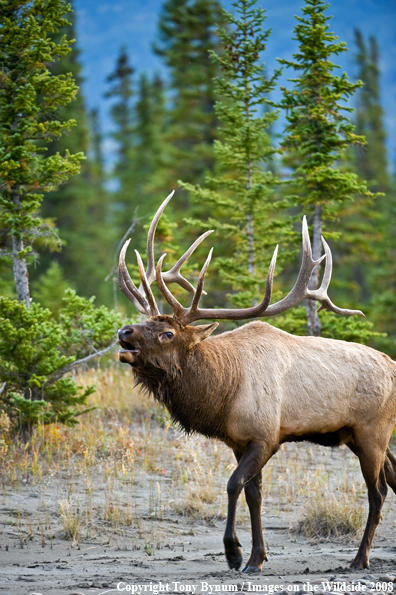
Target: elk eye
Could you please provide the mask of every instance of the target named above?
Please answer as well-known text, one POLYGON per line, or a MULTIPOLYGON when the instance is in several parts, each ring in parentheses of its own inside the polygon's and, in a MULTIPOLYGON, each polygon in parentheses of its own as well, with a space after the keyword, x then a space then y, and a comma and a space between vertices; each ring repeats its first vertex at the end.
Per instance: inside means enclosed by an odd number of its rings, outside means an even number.
POLYGON ((172 339, 174 335, 172 332, 168 331, 163 333, 162 332, 161 338, 170 339, 172 339))

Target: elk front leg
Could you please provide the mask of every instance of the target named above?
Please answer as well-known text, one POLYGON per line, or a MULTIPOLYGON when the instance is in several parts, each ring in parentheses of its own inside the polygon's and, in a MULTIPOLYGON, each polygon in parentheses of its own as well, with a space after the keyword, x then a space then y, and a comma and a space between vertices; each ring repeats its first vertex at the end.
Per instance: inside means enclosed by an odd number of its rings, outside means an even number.
MULTIPOLYGON (((265 443, 254 443, 248 447, 244 454, 235 453, 239 463, 237 468, 232 475, 227 485, 228 501, 228 513, 225 533, 224 538, 225 554, 230 568, 239 569, 242 563, 242 556, 241 547, 235 531, 236 511, 237 503, 240 493, 247 483, 261 473, 261 469, 272 455, 272 451, 265 443)), ((258 509, 258 501, 256 489, 251 486, 246 493, 249 507, 251 514, 253 538, 253 544, 252 555, 249 560, 250 572, 261 570, 266 555, 263 540, 261 526, 261 515, 256 513, 261 507, 261 490, 259 495, 260 505, 258 509), (254 560, 254 571, 250 562, 254 560), (259 521, 257 525, 257 517, 259 517, 259 521)))
MULTIPOLYGON (((254 573, 259 571, 263 561, 267 561, 267 557, 264 543, 261 519, 262 489, 262 471, 260 470, 244 487, 247 505, 248 505, 251 520, 252 540, 252 548, 251 555, 242 572, 249 573, 254 573)), ((239 462, 243 454, 236 451, 233 451, 238 462, 239 462)))
POLYGON ((251 519, 252 541, 252 550, 251 555, 242 572, 247 573, 254 573, 260 571, 264 560, 267 561, 267 557, 264 543, 261 519, 262 489, 262 471, 261 471, 244 486, 246 499, 249 509, 251 519))

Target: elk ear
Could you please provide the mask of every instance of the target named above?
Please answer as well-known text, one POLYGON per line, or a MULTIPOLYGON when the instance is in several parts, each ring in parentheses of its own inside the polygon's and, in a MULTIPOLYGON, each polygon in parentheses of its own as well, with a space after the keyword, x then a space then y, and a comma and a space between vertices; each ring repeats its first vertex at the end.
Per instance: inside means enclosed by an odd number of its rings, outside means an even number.
POLYGON ((205 339, 211 335, 214 330, 218 327, 219 323, 216 322, 209 325, 202 325, 194 326, 194 334, 196 339, 195 343, 197 343, 205 339))

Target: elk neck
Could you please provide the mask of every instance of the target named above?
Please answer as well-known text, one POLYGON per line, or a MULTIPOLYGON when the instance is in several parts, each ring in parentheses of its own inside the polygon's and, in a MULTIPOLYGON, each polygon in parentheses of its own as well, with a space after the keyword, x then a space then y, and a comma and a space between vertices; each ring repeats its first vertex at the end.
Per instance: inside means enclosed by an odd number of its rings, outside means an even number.
POLYGON ((173 420, 179 424, 187 433, 199 433, 211 438, 217 438, 222 440, 226 438, 226 421, 227 415, 241 386, 243 373, 237 351, 233 350, 227 350, 221 335, 207 339, 195 345, 191 350, 179 353, 163 365, 159 362, 150 362, 141 369, 133 369, 136 385, 140 385, 158 401, 166 407, 170 413, 173 420))

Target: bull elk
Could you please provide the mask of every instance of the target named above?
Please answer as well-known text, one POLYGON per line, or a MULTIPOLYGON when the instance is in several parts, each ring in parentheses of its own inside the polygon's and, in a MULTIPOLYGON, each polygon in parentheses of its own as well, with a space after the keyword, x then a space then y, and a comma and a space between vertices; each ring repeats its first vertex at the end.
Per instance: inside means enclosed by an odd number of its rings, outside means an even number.
POLYGON ((258 572, 267 558, 261 526, 262 468, 283 443, 304 440, 330 447, 346 444, 358 458, 368 491, 369 513, 364 535, 352 566, 367 568, 374 533, 379 522, 388 484, 396 493, 396 460, 387 445, 396 423, 396 365, 388 356, 368 347, 343 341, 314 337, 293 336, 266 323, 256 320, 234 330, 210 337, 219 323, 191 326, 192 322, 205 319, 240 320, 278 315, 305 299, 320 301, 321 307, 342 315, 363 315, 360 311, 341 309, 333 304, 327 294, 332 272, 332 256, 327 243, 322 239, 325 254, 317 261, 313 260, 307 224, 304 217, 302 232, 302 264, 295 284, 287 296, 270 305, 277 248, 270 264, 263 302, 246 309, 200 309, 199 304, 212 249, 198 277, 196 290, 180 273, 181 266, 210 231, 202 234, 170 271, 162 272, 165 253, 154 266, 154 235, 159 219, 172 194, 156 212, 148 234, 146 272, 140 256, 136 251, 141 281, 139 289, 133 283, 126 268, 125 257, 129 239, 121 250, 119 266, 119 285, 125 295, 148 320, 139 324, 126 325, 117 333, 120 345, 119 360, 131 365, 135 381, 168 409, 173 419, 187 432, 196 432, 222 441, 233 450, 238 464, 228 482, 228 513, 224 538, 225 554, 230 568, 240 569, 243 554, 235 530, 236 504, 243 487, 251 518, 252 550, 243 572, 258 572), (183 307, 166 286, 175 282, 194 294, 189 308, 183 307), (151 287, 154 280, 174 313, 173 317, 160 314, 151 287), (320 289, 307 289, 313 269, 325 258, 325 269, 320 289))

